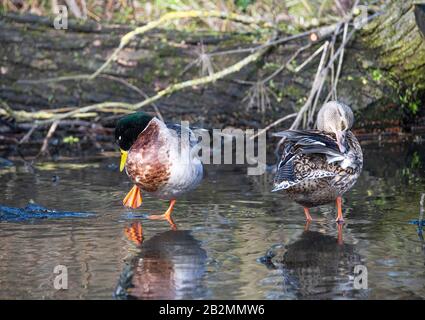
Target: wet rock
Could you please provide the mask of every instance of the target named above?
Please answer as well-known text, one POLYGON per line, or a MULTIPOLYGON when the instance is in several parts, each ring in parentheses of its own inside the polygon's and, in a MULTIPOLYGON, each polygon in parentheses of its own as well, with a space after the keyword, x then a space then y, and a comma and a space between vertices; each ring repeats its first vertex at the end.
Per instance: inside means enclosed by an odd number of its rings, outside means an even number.
POLYGON ((14 163, 12 161, 2 158, 0 158, 0 169, 6 167, 10 167, 14 166, 14 163))
POLYGON ((94 216, 94 213, 84 212, 60 211, 53 210, 49 209, 37 204, 33 203, 29 203, 26 207, 22 208, 18 208, 5 206, 0 205, 0 221, 23 221, 33 219, 40 219, 59 218, 80 217, 84 218, 94 216))

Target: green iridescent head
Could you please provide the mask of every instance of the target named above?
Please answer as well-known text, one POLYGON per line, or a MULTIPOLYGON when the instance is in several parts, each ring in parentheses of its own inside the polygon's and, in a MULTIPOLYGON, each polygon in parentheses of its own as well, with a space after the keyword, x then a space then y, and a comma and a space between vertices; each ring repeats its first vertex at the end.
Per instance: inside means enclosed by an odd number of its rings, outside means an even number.
POLYGON ((123 117, 118 120, 115 130, 115 135, 116 143, 120 146, 121 150, 128 151, 134 143, 139 135, 147 126, 153 117, 143 112, 135 112, 137 113, 130 114, 123 117))

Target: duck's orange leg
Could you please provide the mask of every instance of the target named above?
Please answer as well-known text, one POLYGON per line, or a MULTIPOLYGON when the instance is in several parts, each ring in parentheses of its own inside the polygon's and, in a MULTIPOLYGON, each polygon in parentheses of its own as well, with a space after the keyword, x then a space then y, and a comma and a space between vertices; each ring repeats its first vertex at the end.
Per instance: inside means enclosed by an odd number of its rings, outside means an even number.
POLYGON ((140 207, 140 206, 142 203, 142 198, 141 194, 140 189, 137 185, 134 185, 133 187, 126 196, 123 201, 123 205, 134 209, 140 207))
POLYGON ((343 245, 344 244, 343 241, 343 225, 342 223, 338 223, 337 225, 338 233, 337 242, 339 245, 343 245))
POLYGON ((310 214, 309 209, 310 208, 304 207, 304 211, 305 215, 307 221, 310 222, 313 220, 310 214))
POLYGON ((345 222, 344 221, 342 211, 342 198, 340 195, 336 200, 337 211, 338 215, 337 214, 336 222, 341 223, 345 222))
POLYGON ((309 231, 310 223, 311 225, 311 220, 306 220, 306 221, 304 229, 305 232, 309 231))
POLYGON ((142 226, 140 222, 134 222, 136 223, 132 223, 130 227, 126 227, 125 230, 125 235, 126 235, 128 239, 137 245, 141 245, 143 241, 143 231, 142 226))
POLYGON ((173 198, 170 202, 169 206, 165 213, 161 215, 151 215, 147 218, 154 220, 164 220, 168 221, 171 226, 172 229, 174 230, 178 229, 177 228, 171 216, 176 200, 174 199, 173 198))

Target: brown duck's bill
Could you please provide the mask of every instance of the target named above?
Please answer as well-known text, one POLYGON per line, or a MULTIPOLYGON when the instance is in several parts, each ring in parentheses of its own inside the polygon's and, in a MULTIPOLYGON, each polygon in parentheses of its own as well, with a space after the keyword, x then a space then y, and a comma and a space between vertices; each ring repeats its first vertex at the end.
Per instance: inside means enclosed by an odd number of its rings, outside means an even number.
POLYGON ((126 196, 123 201, 123 205, 126 207, 132 208, 134 209, 140 207, 142 203, 142 198, 140 188, 136 185, 135 184, 131 190, 130 190, 126 196))
POLYGON ((338 131, 337 130, 336 135, 337 144, 341 153, 345 153, 346 151, 345 142, 345 138, 346 132, 344 131, 338 131))

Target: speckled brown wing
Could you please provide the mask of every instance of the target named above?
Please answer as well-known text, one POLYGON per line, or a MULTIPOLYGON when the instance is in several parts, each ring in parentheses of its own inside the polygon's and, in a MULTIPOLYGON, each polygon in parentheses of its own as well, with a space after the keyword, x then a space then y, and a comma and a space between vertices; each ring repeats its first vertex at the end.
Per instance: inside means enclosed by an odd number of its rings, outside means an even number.
POLYGON ((312 180, 327 177, 332 177, 336 175, 335 166, 330 163, 343 159, 343 156, 338 147, 333 136, 317 131, 293 131, 285 131, 278 134, 278 136, 285 137, 284 150, 280 163, 278 165, 277 172, 274 181, 274 187, 272 191, 276 191, 289 188, 299 183, 304 180, 312 180))
POLYGON ((328 203, 335 200, 339 196, 343 194, 353 186, 361 172, 363 161, 362 151, 360 145, 355 137, 351 132, 347 132, 346 137, 346 151, 343 155, 339 150, 332 135, 316 131, 283 132, 281 136, 288 137, 285 142, 284 151, 276 173, 273 191, 284 190, 288 193, 289 197, 298 203, 306 207, 311 207, 328 203))

